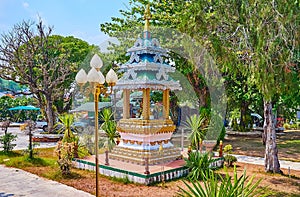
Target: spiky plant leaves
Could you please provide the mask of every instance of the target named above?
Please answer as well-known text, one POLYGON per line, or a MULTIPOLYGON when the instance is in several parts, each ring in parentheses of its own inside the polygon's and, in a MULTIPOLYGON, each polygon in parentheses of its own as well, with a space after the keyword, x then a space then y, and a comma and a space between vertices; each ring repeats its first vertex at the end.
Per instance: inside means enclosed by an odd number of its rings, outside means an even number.
POLYGON ((216 174, 211 170, 208 172, 209 176, 206 180, 205 178, 202 184, 198 180, 194 181, 190 184, 185 181, 183 181, 187 188, 185 189, 179 186, 180 192, 176 194, 179 196, 198 197, 249 197, 262 196, 266 196, 269 194, 262 194, 263 189, 258 188, 260 183, 263 179, 260 179, 256 182, 254 182, 254 175, 249 178, 246 174, 246 170, 244 170, 243 174, 238 178, 236 167, 234 167, 233 181, 231 176, 226 172, 225 178, 218 174, 216 174))

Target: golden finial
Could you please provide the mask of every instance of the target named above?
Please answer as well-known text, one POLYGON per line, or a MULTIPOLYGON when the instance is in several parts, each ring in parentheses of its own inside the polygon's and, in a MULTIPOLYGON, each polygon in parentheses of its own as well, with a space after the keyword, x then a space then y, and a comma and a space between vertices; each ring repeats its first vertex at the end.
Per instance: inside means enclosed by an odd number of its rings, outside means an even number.
POLYGON ((145 23, 144 31, 149 31, 150 29, 150 25, 149 21, 151 18, 150 7, 149 3, 146 7, 144 15, 145 23))

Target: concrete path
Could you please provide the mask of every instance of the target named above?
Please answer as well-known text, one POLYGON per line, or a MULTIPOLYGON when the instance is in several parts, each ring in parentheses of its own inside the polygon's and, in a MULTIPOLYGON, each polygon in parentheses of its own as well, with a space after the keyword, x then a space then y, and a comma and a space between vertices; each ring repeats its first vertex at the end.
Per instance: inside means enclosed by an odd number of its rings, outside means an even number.
MULTIPOLYGON (((264 165, 264 158, 260 157, 254 157, 242 155, 233 155, 237 158, 238 162, 254 164, 259 165, 264 165)), ((300 162, 296 162, 281 160, 279 160, 280 166, 280 168, 288 169, 300 171, 300 162)))
MULTIPOLYGON (((24 150, 28 149, 29 141, 29 137, 25 132, 20 130, 19 127, 9 127, 8 129, 8 133, 12 133, 13 135, 17 135, 17 137, 16 141, 11 142, 16 145, 13 150, 24 150)), ((55 147, 57 143, 55 142, 47 143, 41 142, 43 143, 39 143, 33 148, 40 148, 55 147)), ((4 135, 4 132, 1 128, 0 131, 0 136, 4 135)), ((34 131, 34 133, 40 133, 41 131, 37 129, 37 130, 34 131)), ((0 148, 0 150, 3 150, 3 148, 0 148)))
POLYGON ((90 194, 65 185, 60 183, 42 178, 35 175, 19 169, 13 168, 8 168, 0 165, 0 197, 76 197, 87 197, 94 196, 90 194))

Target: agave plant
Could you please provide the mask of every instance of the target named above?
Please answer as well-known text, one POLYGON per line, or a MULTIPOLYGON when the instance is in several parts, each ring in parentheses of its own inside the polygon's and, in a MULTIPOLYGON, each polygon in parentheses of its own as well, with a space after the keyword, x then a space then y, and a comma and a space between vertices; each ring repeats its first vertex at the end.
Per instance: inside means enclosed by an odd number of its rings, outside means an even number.
POLYGON ((206 178, 208 177, 204 176, 210 169, 210 165, 213 161, 210 157, 209 153, 203 153, 203 154, 197 151, 189 153, 189 158, 184 160, 186 161, 186 167, 190 168, 189 169, 189 173, 187 177, 191 179, 192 180, 196 180, 201 179, 201 180, 206 178))
POLYGON ((204 128, 204 126, 206 119, 204 116, 202 116, 194 114, 195 115, 190 116, 187 120, 187 127, 191 129, 191 133, 189 134, 188 139, 190 140, 192 147, 196 147, 197 150, 199 150, 200 146, 200 141, 202 141, 204 139, 205 133, 207 129, 208 128, 204 128))
POLYGON ((204 181, 202 185, 199 181, 191 181, 191 185, 185 181, 183 181, 187 189, 183 189, 182 187, 179 187, 180 191, 177 195, 187 197, 246 197, 263 196, 267 196, 267 194, 262 195, 263 189, 258 187, 262 179, 260 179, 256 182, 254 182, 255 175, 250 177, 246 176, 246 171, 238 178, 237 173, 235 166, 234 169, 233 181, 231 176, 227 172, 225 177, 214 173, 211 169, 208 173, 210 177, 204 181))

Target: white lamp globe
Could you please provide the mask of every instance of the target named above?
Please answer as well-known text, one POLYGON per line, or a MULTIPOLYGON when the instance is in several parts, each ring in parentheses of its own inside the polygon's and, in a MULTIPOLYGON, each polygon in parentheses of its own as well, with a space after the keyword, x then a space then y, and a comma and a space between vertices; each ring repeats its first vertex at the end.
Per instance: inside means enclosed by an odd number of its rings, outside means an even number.
POLYGON ((112 69, 110 69, 106 76, 106 81, 109 85, 114 84, 117 82, 118 78, 118 77, 114 70, 112 69))
POLYGON ((90 62, 90 66, 93 68, 95 68, 98 72, 103 65, 103 62, 100 57, 96 54, 92 57, 92 58, 90 62))
POLYGON ((76 74, 75 81, 78 83, 76 84, 82 85, 86 83, 87 81, 87 76, 86 72, 82 69, 76 74))
POLYGON ((99 74, 95 68, 90 68, 92 69, 88 72, 87 77, 87 81, 91 83, 100 83, 101 79, 100 75, 99 74))

